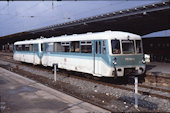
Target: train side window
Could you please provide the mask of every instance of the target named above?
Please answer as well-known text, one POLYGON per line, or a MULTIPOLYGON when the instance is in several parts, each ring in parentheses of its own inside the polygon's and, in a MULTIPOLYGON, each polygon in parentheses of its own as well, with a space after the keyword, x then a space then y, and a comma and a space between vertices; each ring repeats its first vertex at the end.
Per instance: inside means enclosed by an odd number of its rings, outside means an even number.
POLYGON ((61 42, 61 46, 63 46, 63 51, 61 52, 69 52, 69 50, 70 42, 61 42))
POLYGON ((90 41, 81 41, 81 45, 80 43, 81 47, 81 53, 92 53, 92 42, 90 41))
POLYGON ((22 51, 25 51, 25 45, 22 45, 22 51))
POLYGON ((74 41, 72 42, 71 43, 71 52, 79 52, 80 50, 79 45, 79 41, 74 41))
POLYGON ((64 48, 61 44, 61 42, 55 42, 54 45, 54 52, 64 52, 64 48))
POLYGON ((103 39, 103 54, 106 54, 106 50, 105 41, 103 39))
POLYGON ((53 44, 55 43, 47 43, 46 46, 46 51, 49 52, 53 52, 53 47, 54 49, 53 44))
POLYGON ((44 49, 43 51, 44 48, 42 43, 41 46, 41 50, 43 53, 44 49))
POLYGON ((95 51, 97 55, 98 51, 98 44, 96 40, 95 47, 96 51, 95 51))
POLYGON ((38 52, 38 44, 34 44, 34 52, 38 52))
POLYGON ((101 54, 101 41, 99 41, 99 54, 101 54))
MULTIPOLYGON (((119 40, 111 40, 111 45, 112 45, 112 54, 120 54, 120 41, 119 40)), ((131 46, 129 47, 129 45, 126 45, 126 43, 124 44, 124 43, 121 44, 123 45, 123 49, 124 51, 128 51, 130 49, 131 50, 131 48, 130 48, 131 46), (125 50, 124 49, 125 49, 125 50)), ((129 43, 128 44, 129 44, 129 43)), ((131 44, 131 43, 130 44, 131 44)), ((133 51, 132 51, 133 52, 133 51)))
POLYGON ((29 51, 29 44, 26 44, 25 47, 25 51, 29 51))
POLYGON ((29 49, 30 52, 34 51, 33 50, 33 44, 28 45, 30 46, 29 49))
POLYGON ((142 53, 142 47, 141 40, 136 40, 136 52, 138 53, 142 53))
POLYGON ((57 52, 57 42, 54 42, 54 52, 57 52))
POLYGON ((22 51, 22 45, 17 45, 17 51, 22 51))

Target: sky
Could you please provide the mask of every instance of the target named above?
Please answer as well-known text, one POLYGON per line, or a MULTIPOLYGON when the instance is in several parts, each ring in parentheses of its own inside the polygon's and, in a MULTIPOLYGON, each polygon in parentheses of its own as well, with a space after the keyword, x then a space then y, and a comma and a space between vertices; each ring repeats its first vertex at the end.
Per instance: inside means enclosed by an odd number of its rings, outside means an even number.
POLYGON ((150 1, 146 0, 142 1, 122 0, 117 1, 112 0, 114 1, 9 1, 11 2, 4 1, 0 1, 0 37, 3 36, 12 34, 20 32, 26 31, 43 27, 71 21, 79 19, 107 13, 121 10, 125 9, 132 8, 148 4, 156 3, 164 0, 152 0, 150 1))
POLYGON ((170 37, 170 29, 166 30, 155 32, 142 36, 142 38, 155 37, 170 37))

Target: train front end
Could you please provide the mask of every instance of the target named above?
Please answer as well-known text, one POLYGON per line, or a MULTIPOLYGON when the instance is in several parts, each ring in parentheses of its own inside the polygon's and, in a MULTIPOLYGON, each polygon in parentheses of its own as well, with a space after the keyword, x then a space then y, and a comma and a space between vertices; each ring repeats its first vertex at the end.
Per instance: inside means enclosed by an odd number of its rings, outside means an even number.
POLYGON ((133 39, 132 39, 126 38, 128 39, 111 40, 111 57, 110 59, 113 71, 112 72, 112 76, 123 76, 136 75, 140 75, 145 73, 146 66, 144 57, 143 53, 142 42, 141 38, 133 39))

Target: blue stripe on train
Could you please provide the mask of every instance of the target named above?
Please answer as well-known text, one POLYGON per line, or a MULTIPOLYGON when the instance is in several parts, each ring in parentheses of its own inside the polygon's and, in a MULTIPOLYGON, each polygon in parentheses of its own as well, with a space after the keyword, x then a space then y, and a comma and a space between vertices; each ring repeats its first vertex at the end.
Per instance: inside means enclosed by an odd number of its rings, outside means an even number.
MULTIPOLYGON (((95 60, 101 60, 107 65, 110 67, 113 67, 113 60, 115 56, 117 59, 117 65, 115 66, 121 67, 136 66, 138 66, 145 65, 141 63, 141 62, 143 55, 132 55, 116 56, 105 55, 107 54, 103 55, 101 55, 97 56, 96 54, 95 60), (135 58, 135 61, 125 61, 125 58, 128 58, 126 57, 135 58)), ((71 52, 65 53, 61 52, 55 53, 57 52, 45 52, 40 54, 40 53, 31 52, 21 51, 17 52, 19 51, 15 52, 16 55, 16 53, 18 54, 22 54, 33 55, 38 54, 36 55, 40 58, 44 56, 54 56, 58 57, 73 58, 88 59, 93 60, 94 58, 92 54, 84 53, 69 53, 71 52)))

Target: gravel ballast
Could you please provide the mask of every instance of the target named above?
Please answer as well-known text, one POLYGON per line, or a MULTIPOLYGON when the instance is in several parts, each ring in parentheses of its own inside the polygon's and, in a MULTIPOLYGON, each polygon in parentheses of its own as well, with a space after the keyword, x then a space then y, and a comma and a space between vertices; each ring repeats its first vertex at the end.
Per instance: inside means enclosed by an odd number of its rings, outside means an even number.
MULTIPOLYGON (((45 85, 55 84, 57 88, 62 88, 58 90, 72 94, 70 95, 79 96, 78 98, 81 98, 90 102, 92 102, 100 106, 102 106, 109 109, 113 111, 124 112, 134 112, 139 111, 134 108, 134 92, 108 86, 107 86, 90 81, 84 80, 85 79, 80 79, 73 77, 65 76, 58 74, 57 75, 56 82, 52 81, 54 76, 52 72, 51 68, 45 69, 45 67, 37 66, 33 66, 30 64, 23 64, 16 66, 16 64, 1 60, 0 61, 0 66, 6 68, 12 67, 11 70, 17 72, 16 68, 18 68, 18 72, 21 71, 27 72, 32 74, 37 77, 37 78, 42 76, 51 82, 52 83, 45 83, 45 85), (56 85, 60 85, 60 87, 58 86, 56 85)), ((145 95, 139 94, 139 110, 145 112, 147 111, 152 112, 150 111, 159 112, 170 112, 170 101, 165 99, 161 99, 156 97, 153 97, 149 95, 145 95)), ((164 95, 168 95, 170 94, 166 93, 159 92, 160 94, 164 95)), ((152 90, 149 91, 152 92, 152 90)), ((147 89, 142 89, 145 90, 147 89)))

